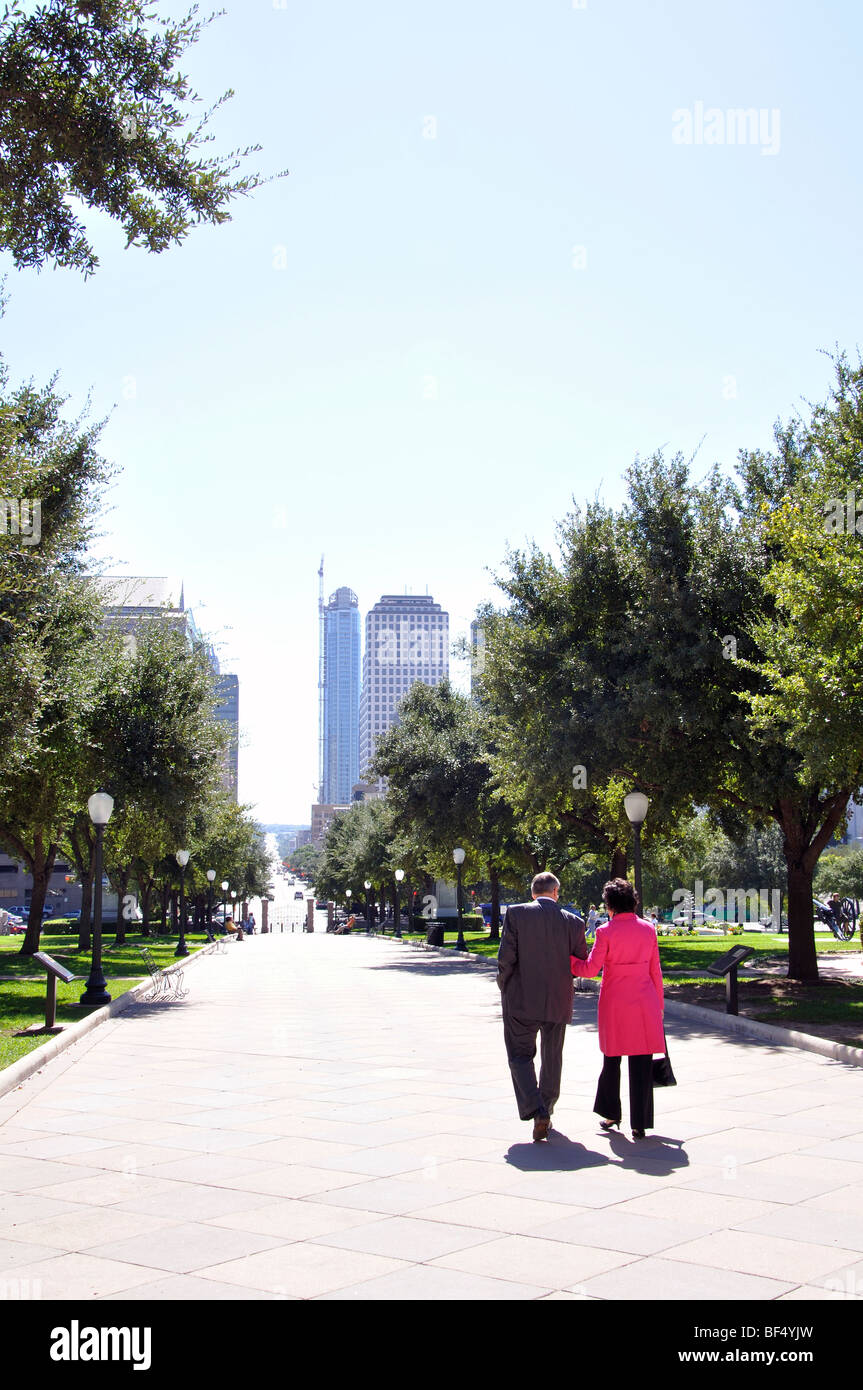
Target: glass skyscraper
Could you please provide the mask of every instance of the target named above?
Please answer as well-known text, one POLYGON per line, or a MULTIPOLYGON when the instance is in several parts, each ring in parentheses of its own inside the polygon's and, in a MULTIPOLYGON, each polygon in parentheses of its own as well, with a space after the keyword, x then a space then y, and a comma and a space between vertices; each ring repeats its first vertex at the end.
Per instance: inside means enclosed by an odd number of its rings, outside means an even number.
POLYGON ((321 804, 350 804, 352 789, 359 777, 360 620, 357 595, 350 589, 343 587, 336 590, 323 610, 323 728, 321 804))

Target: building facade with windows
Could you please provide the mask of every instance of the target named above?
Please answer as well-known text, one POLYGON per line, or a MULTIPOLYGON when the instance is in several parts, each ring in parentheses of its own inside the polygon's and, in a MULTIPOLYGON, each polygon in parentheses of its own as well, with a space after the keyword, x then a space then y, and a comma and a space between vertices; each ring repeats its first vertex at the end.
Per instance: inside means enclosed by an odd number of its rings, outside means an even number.
POLYGON ((348 804, 351 799, 351 791, 359 776, 360 619, 357 595, 348 587, 341 587, 333 593, 323 610, 323 716, 322 777, 319 802, 325 805, 348 804))
MULTIPOLYGON (((449 676, 449 616, 430 596, 384 595, 367 615, 360 714, 360 772, 364 777, 380 737, 396 722, 399 703, 417 680, 433 687, 449 676)), ((379 789, 382 783, 376 782, 371 785, 379 789)))

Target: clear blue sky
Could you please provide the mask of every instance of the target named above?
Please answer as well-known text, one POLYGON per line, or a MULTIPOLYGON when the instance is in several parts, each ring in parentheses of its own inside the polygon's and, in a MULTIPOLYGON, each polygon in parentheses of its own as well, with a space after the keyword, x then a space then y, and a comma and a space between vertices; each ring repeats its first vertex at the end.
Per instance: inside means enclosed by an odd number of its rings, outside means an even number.
POLYGON ((240 792, 264 820, 308 821, 317 767, 317 574, 324 552, 327 593, 346 583, 358 593, 363 615, 383 592, 429 592, 450 611, 453 633, 466 630, 476 604, 496 594, 489 572, 500 568, 507 544, 554 547, 555 526, 576 499, 620 500, 622 472, 636 455, 663 446, 731 467, 740 447, 769 446, 774 419, 827 392, 831 368, 818 349, 855 348, 862 334, 859 64, 863 47, 863 7, 851 0, 727 0, 721 5, 635 0, 543 0, 331 1, 325 5, 225 0, 228 15, 213 24, 183 64, 208 103, 230 85, 237 93, 212 124, 219 150, 261 142, 254 167, 291 175, 236 204, 228 226, 195 230, 181 247, 157 257, 131 249, 106 219, 87 217, 103 264, 88 282, 72 271, 10 272, 2 344, 14 377, 44 380, 57 369, 75 411, 91 396, 93 416, 108 416, 102 450, 123 469, 111 495, 103 552, 130 574, 179 574, 200 624, 220 640, 224 665, 241 677, 240 792), (768 114, 771 144, 675 143, 673 114, 751 107, 768 114))

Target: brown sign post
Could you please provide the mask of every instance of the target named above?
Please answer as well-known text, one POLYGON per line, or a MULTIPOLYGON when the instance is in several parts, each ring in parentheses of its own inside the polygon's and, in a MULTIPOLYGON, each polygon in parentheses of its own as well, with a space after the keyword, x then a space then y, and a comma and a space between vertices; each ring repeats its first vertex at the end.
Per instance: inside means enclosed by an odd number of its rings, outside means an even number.
POLYGON ((44 952, 35 952, 32 958, 45 968, 47 973, 46 1012, 44 1025, 32 1025, 15 1036, 20 1036, 45 1033, 57 1033, 63 1030, 63 1025, 56 1025, 56 987, 58 978, 69 984, 75 978, 74 974, 44 952))

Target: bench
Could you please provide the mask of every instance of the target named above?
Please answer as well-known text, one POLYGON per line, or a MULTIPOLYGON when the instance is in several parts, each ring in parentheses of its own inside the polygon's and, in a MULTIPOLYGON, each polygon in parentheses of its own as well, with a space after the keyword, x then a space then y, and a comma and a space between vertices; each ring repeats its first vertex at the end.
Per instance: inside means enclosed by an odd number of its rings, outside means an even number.
POLYGON ((147 1002, 174 1002, 185 998, 189 992, 184 986, 183 970, 173 970, 168 974, 158 964, 148 948, 139 945, 138 949, 142 955, 151 977, 151 990, 140 998, 147 1002))
POLYGON ((227 946, 224 937, 216 937, 209 926, 205 924, 205 932, 208 942, 216 947, 215 954, 227 954, 227 946))

